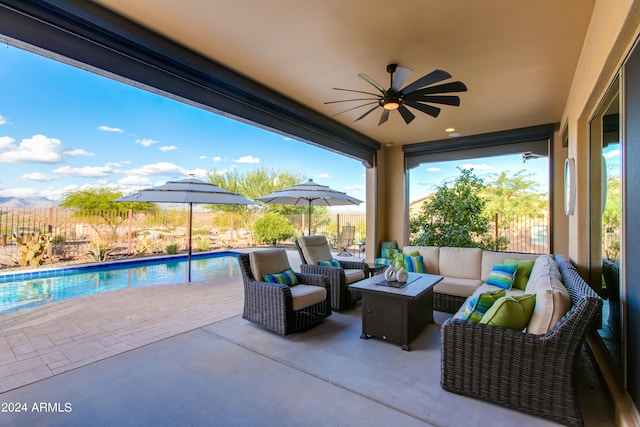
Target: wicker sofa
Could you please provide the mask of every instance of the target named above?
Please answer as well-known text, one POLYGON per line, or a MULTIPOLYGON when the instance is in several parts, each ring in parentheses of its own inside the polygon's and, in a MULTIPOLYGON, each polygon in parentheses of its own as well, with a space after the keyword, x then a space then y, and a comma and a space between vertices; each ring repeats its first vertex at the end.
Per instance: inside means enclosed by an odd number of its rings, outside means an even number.
POLYGON ((577 369, 578 356, 586 335, 601 312, 602 301, 579 275, 573 265, 561 255, 554 256, 564 286, 570 295, 570 307, 566 314, 544 334, 536 334, 502 328, 485 324, 462 320, 455 315, 442 324, 441 385, 445 390, 485 400, 556 421, 568 425, 583 425, 584 421, 580 408, 577 393, 577 369))

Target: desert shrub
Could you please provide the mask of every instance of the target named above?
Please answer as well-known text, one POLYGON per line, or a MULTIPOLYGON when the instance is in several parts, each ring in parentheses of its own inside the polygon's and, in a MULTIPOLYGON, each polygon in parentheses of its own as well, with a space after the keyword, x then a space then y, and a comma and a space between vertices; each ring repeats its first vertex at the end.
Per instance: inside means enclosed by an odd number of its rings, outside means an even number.
POLYGON ((290 238, 294 235, 295 230, 293 226, 287 218, 280 214, 274 213, 268 213, 254 222, 254 230, 256 237, 259 241, 276 245, 278 241, 286 240, 290 238))

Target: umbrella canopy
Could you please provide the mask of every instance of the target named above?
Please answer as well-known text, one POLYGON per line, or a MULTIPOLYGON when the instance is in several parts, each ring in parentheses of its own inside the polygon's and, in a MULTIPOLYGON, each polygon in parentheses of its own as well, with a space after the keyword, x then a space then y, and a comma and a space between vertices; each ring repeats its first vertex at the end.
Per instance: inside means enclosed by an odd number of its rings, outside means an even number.
POLYGON ((193 178, 189 178, 177 181, 170 181, 163 185, 143 190, 133 194, 113 200, 119 202, 143 202, 166 203, 189 203, 189 228, 188 251, 188 281, 191 282, 192 228, 192 206, 194 203, 199 204, 239 204, 248 205, 256 203, 237 194, 223 189, 215 185, 193 178))
POLYGON ((255 199, 263 203, 272 204, 301 205, 309 207, 309 234, 311 234, 311 206, 318 206, 358 205, 363 202, 344 193, 330 188, 330 187, 314 183, 312 179, 309 179, 303 183, 296 185, 287 189, 276 191, 269 195, 255 199))

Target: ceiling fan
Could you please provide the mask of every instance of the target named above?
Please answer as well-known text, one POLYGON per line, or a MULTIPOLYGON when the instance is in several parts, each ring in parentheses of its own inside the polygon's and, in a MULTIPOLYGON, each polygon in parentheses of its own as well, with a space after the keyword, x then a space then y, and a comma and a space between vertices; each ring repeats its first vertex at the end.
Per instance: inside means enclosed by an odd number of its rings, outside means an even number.
POLYGON ((380 93, 338 88, 333 88, 335 90, 366 94, 373 97, 368 97, 334 101, 325 102, 325 104, 358 101, 370 101, 336 114, 340 114, 366 106, 376 104, 375 106, 357 118, 354 122, 362 119, 380 106, 383 110, 378 125, 385 123, 388 119, 390 111, 397 109, 407 125, 416 117, 407 107, 415 109, 434 117, 438 116, 442 109, 429 104, 441 104, 459 106, 460 100, 459 96, 441 94, 467 91, 467 87, 462 82, 458 81, 434 85, 453 76, 442 70, 435 70, 402 88, 413 69, 401 67, 396 64, 390 64, 385 68, 390 75, 390 88, 386 89, 368 75, 359 73, 360 77, 375 87, 380 93))

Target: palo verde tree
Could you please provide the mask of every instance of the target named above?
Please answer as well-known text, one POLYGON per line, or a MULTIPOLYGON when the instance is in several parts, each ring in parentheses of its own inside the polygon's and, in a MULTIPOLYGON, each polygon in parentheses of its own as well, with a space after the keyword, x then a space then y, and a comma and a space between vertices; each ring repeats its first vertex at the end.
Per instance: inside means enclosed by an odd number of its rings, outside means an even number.
MULTIPOLYGON (((112 201, 122 196, 122 193, 105 188, 97 188, 72 191, 64 194, 62 200, 59 205, 64 208, 75 209, 75 215, 85 218, 100 218, 110 227, 112 235, 116 236, 118 227, 127 219, 129 209, 136 213, 156 213, 159 209, 154 203, 130 202, 114 202, 112 201)), ((89 224, 100 236, 100 230, 94 222, 89 224)))
POLYGON ((473 169, 459 169, 461 173, 454 181, 438 186, 436 191, 423 202, 423 209, 420 213, 410 220, 411 240, 411 245, 428 246, 473 247, 483 247, 481 239, 489 230, 487 218, 482 214, 485 206, 485 202, 480 195, 485 187, 483 180, 473 174, 473 169))
MULTIPOLYGON (((234 169, 223 172, 212 171, 207 174, 207 181, 224 189, 237 193, 242 196, 253 200, 260 197, 265 196, 275 191, 291 187, 304 181, 304 175, 298 173, 264 168, 259 168, 243 172, 234 169)), ((234 205, 212 205, 208 208, 213 211, 233 213, 240 226, 251 231, 259 210, 263 213, 276 213, 282 215, 294 215, 308 212, 308 208, 303 206, 271 204, 263 205, 261 210, 254 206, 234 205)), ((323 207, 313 207, 313 215, 327 214, 327 209, 323 207)))

